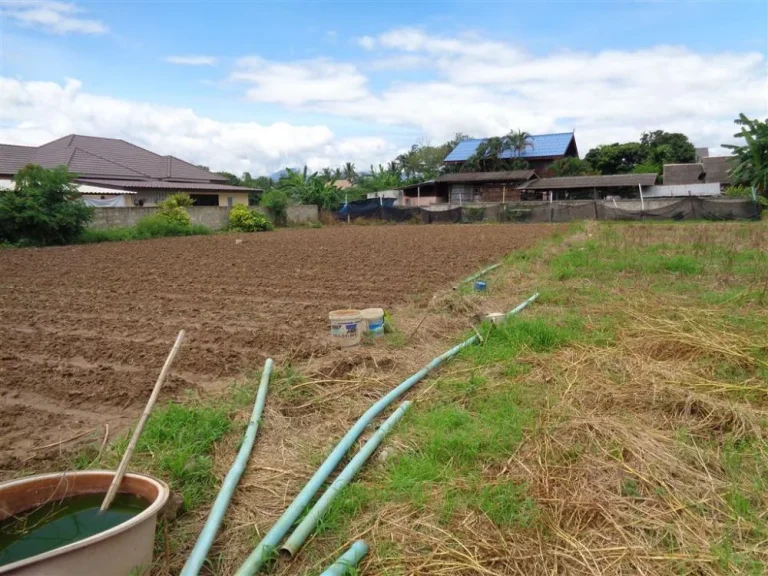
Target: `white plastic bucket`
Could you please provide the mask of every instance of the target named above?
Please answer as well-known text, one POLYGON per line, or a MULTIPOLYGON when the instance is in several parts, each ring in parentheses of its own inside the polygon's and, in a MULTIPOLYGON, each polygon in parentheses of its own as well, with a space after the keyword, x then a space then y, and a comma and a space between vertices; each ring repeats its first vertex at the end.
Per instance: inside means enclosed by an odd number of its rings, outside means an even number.
POLYGON ((384 310, 381 308, 369 308, 361 311, 361 316, 364 322, 365 330, 376 336, 384 335, 384 310))
POLYGON ((359 344, 361 339, 362 325, 362 318, 359 310, 337 310, 329 312, 329 318, 331 326, 331 337, 334 343, 340 346, 345 347, 353 346, 359 344))

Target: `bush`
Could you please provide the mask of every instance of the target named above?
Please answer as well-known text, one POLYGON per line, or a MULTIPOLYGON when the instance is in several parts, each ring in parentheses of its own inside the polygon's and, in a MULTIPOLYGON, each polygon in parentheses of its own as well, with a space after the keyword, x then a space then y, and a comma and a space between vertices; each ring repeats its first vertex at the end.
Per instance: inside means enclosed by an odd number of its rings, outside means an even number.
POLYGON ((274 229, 272 222, 263 214, 251 209, 244 205, 234 205, 229 212, 229 229, 233 231, 246 232, 252 232, 272 230, 274 229))
POLYGON ((14 189, 0 191, 0 243, 31 245, 67 244, 78 238, 93 216, 93 209, 83 202, 77 186, 72 183, 72 176, 64 166, 48 170, 37 165, 28 165, 16 173, 14 189))
POLYGON ((191 227, 189 223, 184 223, 170 219, 165 214, 158 212, 157 214, 151 215, 143 218, 137 222, 135 229, 136 239, 142 239, 175 236, 185 236, 191 234, 191 227))
POLYGON ((141 240, 162 237, 198 235, 207 235, 212 233, 210 229, 202 225, 184 225, 168 221, 157 214, 143 218, 135 227, 103 229, 85 229, 77 240, 78 243, 93 243, 115 241, 122 241, 141 240))
POLYGON ((193 201, 189 195, 185 193, 177 193, 169 196, 159 204, 159 210, 157 215, 171 224, 176 224, 186 226, 190 226, 190 216, 186 208, 193 206, 193 201))
POLYGON ((287 225, 287 208, 290 202, 288 195, 284 190, 277 189, 273 189, 264 193, 259 203, 267 209, 274 222, 278 225, 283 226, 287 225))

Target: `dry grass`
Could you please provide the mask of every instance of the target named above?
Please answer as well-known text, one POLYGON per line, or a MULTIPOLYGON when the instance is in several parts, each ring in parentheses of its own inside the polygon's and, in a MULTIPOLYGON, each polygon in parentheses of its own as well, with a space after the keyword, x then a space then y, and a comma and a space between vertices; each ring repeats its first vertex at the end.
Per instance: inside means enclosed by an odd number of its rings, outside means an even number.
MULTIPOLYGON (((438 294, 430 302, 414 302, 395 311, 398 332, 382 342, 297 365, 275 376, 255 451, 211 554, 210 574, 231 574, 275 521, 338 438, 371 403, 448 346, 478 314, 509 309, 533 291, 543 287, 542 302, 527 314, 556 324, 576 315, 583 320, 584 334, 558 349, 535 352, 523 347, 508 358, 486 356, 482 364, 471 358, 455 361, 411 393, 417 415, 448 399, 460 408, 472 400, 448 396, 452 383, 476 379, 487 396, 517 386, 531 391, 537 416, 517 448, 496 459, 478 461, 476 473, 486 486, 524 485, 535 506, 535 521, 524 525, 501 525, 475 506, 460 506, 447 516, 439 505, 450 492, 467 488, 464 476, 429 486, 425 502, 401 501, 386 492, 388 478, 400 455, 420 453, 418 438, 402 430, 386 440, 383 457, 369 463, 333 521, 312 537, 292 563, 279 560, 268 572, 275 574, 316 574, 354 540, 363 537, 372 548, 358 571, 365 574, 462 575, 477 574, 761 574, 768 565, 768 330, 768 313, 759 298, 768 282, 768 261, 754 255, 756 246, 768 246, 768 224, 591 224, 566 238, 510 258, 508 265, 490 274, 489 294, 479 296, 465 289, 438 294), (578 261, 560 281, 551 277, 561 257, 576 253, 592 241, 600 246, 586 270, 578 261), (670 270, 657 262, 689 255, 695 266, 682 259, 670 270), (510 365, 527 366, 526 370, 510 373, 510 365)), ((193 540, 183 534, 197 531, 206 510, 182 518, 171 530, 178 543, 163 560, 159 575, 177 573, 193 540)), ((216 447, 215 473, 223 478, 239 443, 237 433, 216 447)))

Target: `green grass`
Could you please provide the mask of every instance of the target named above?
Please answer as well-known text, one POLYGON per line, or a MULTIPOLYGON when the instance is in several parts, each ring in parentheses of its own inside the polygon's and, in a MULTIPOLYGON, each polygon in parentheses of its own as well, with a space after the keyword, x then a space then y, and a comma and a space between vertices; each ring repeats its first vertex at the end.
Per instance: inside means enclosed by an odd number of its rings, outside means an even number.
POLYGON ((143 240, 164 237, 199 235, 207 235, 213 233, 210 229, 202 225, 196 224, 185 225, 173 222, 169 222, 157 216, 147 216, 139 221, 134 227, 122 227, 106 229, 85 229, 79 239, 77 243, 93 243, 117 241, 143 240))
POLYGON ((372 482, 355 482, 346 489, 344 496, 332 506, 325 518, 325 530, 343 530, 338 518, 348 518, 351 512, 387 502, 406 502, 417 508, 434 510, 443 523, 450 523, 456 514, 475 509, 500 527, 529 527, 535 523, 538 508, 529 496, 527 485, 503 479, 489 479, 484 471, 505 463, 535 425, 542 394, 513 380, 527 372, 530 367, 516 359, 521 353, 532 351, 546 353, 584 336, 583 327, 575 318, 551 319, 518 316, 498 326, 483 325, 484 343, 461 351, 459 362, 479 369, 464 378, 441 380, 437 387, 437 398, 428 405, 420 405, 406 415, 397 432, 413 449, 395 455, 377 470, 372 482), (479 371, 496 365, 502 365, 502 372, 492 377, 483 376, 479 371))
MULTIPOLYGON (((193 509, 208 501, 218 481, 212 471, 212 454, 215 443, 231 430, 232 423, 229 405, 213 406, 196 403, 171 403, 154 409, 140 437, 130 465, 130 470, 143 470, 168 482, 171 489, 181 495, 185 510, 193 509)), ((101 463, 101 467, 114 468, 120 460, 127 446, 132 431, 110 446, 101 463)), ((72 465, 78 469, 88 468, 93 461, 93 448, 76 455, 72 465)))

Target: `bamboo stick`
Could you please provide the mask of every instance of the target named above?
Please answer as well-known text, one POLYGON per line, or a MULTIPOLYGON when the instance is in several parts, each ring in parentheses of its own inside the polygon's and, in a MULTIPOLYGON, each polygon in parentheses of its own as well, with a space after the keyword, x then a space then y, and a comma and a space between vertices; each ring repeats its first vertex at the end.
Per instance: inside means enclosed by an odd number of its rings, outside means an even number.
POLYGON ((140 418, 107 493, 100 507, 100 512, 108 509, 112 502, 121 483, 126 471, 128 463, 131 457, 148 418, 157 400, 162 387, 166 379, 171 366, 180 348, 185 335, 185 331, 181 330, 178 335, 173 347, 168 355, 156 382, 151 395, 140 418))

